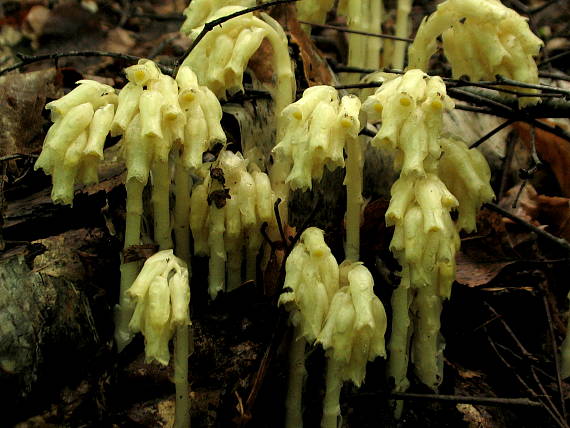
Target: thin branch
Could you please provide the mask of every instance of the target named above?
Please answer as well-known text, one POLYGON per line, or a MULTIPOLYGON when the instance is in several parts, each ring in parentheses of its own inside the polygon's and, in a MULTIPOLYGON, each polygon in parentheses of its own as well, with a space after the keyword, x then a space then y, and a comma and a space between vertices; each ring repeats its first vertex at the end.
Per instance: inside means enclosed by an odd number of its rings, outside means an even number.
POLYGON ((373 131, 366 128, 364 128, 360 131, 359 135, 363 135, 365 136, 372 137, 372 138, 376 136, 376 133, 373 131))
MULTIPOLYGON (((512 86, 518 86, 518 87, 534 89, 564 94, 570 96, 570 90, 549 86, 548 85, 534 84, 512 80, 501 75, 496 75, 497 81, 493 82, 486 83, 490 85, 502 84, 506 84, 512 86)), ((537 93, 533 95, 538 95, 537 93)), ((567 52, 570 53, 570 51, 567 52)))
POLYGON ((557 60, 566 56, 570 54, 570 50, 569 50, 561 53, 548 58, 544 60, 539 64, 538 63, 538 67, 545 65, 553 61, 557 60))
POLYGON ((472 89, 448 88, 448 94, 457 99, 478 105, 483 105, 491 109, 494 115, 508 119, 513 119, 517 121, 523 121, 553 134, 570 142, 570 134, 560 127, 547 124, 536 119, 544 117, 567 117, 570 110, 570 103, 562 100, 554 101, 546 100, 538 106, 528 106, 523 110, 519 110, 515 99, 511 100, 472 89))
POLYGON ((333 85, 334 88, 338 90, 351 89, 358 89, 373 88, 377 88, 381 86, 383 82, 366 82, 362 83, 358 83, 345 85, 333 85))
MULTIPOLYGON (((52 53, 32 56, 19 53, 16 55, 20 60, 20 62, 4 69, 0 70, 0 75, 7 73, 7 72, 15 70, 32 63, 47 60, 56 60, 65 57, 110 57, 120 59, 131 62, 137 62, 141 57, 132 55, 112 52, 100 51, 71 51, 69 52, 52 53)), ((171 74, 172 69, 163 65, 157 64, 162 71, 171 74)))
POLYGON ((539 72, 539 77, 547 78, 551 79, 558 80, 570 81, 570 76, 566 75, 562 75, 557 73, 541 72, 539 72))
MULTIPOLYGON (((555 98, 562 97, 567 94, 565 90, 560 90, 546 86, 551 93, 533 93, 517 91, 497 86, 500 85, 508 84, 511 86, 517 86, 523 88, 545 89, 544 85, 537 85, 525 84, 524 82, 512 81, 509 83, 504 81, 490 82, 473 82, 461 79, 460 78, 455 87, 478 87, 486 89, 490 89, 499 92, 510 94, 519 97, 532 97, 555 98)), ((450 83, 454 83, 453 80, 445 80, 450 83)))
MULTIPOLYGON (((525 398, 511 398, 491 397, 471 396, 455 395, 433 394, 410 393, 404 392, 394 392, 387 394, 388 398, 407 400, 447 401, 456 403, 475 404, 490 406, 516 406, 539 407, 543 407, 543 403, 525 398)), ((349 397, 352 398, 361 398, 376 397, 380 395, 384 396, 384 393, 357 393, 349 397)))
POLYGON ((548 412, 556 416, 555 420, 559 421, 560 426, 564 428, 568 428, 568 425, 559 411, 552 400, 552 399, 545 389, 537 374, 534 366, 530 367, 533 378, 544 398, 546 408, 551 410, 548 412))
POLYGON ((533 119, 528 123, 533 125, 537 128, 544 130, 562 138, 570 142, 570 134, 563 129, 558 126, 554 125, 550 125, 544 122, 533 119))
POLYGON ((286 246, 287 243, 286 236, 284 230, 282 221, 279 209, 279 205, 281 204, 282 200, 279 198, 277 198, 274 204, 274 212, 276 219, 277 224, 279 233, 282 241, 286 246))
POLYGON ((5 162, 11 160, 23 158, 36 158, 40 155, 34 154, 22 154, 14 153, 16 154, 5 155, 7 156, 0 157, 0 162, 5 162))
MULTIPOLYGON (((488 334, 487 328, 485 326, 484 330, 487 336, 487 339, 490 345, 498 357, 503 363, 506 367, 510 369, 513 374, 517 379, 527 390, 533 397, 537 397, 537 394, 509 363, 499 351, 495 343, 492 339, 488 334)), ((557 415, 553 412, 551 408, 541 401, 542 406, 549 414, 556 423, 563 428, 566 426, 565 422, 558 419, 557 415)))
POLYGON ((500 101, 493 99, 485 94, 485 95, 464 89, 454 88, 449 88, 447 92, 451 96, 460 100, 484 105, 493 109, 497 109, 503 114, 508 114, 509 116, 514 113, 514 109, 508 105, 503 102, 503 100, 500 101))
POLYGON ((469 146, 470 150, 477 147, 490 138, 508 126, 509 126, 515 122, 515 120, 511 119, 509 119, 486 134, 480 138, 475 142, 469 146))
POLYGON ((212 31, 215 27, 224 23, 232 19, 258 10, 262 10, 273 6, 299 1, 297 0, 277 0, 258 5, 238 11, 205 23, 203 29, 193 41, 191 45, 183 55, 177 59, 173 75, 175 75, 181 65, 201 40, 205 37, 208 32, 212 31))
POLYGON ((549 303, 546 294, 546 288, 544 284, 540 284, 540 288, 547 321, 547 325, 549 332, 551 343, 555 369, 557 386, 563 419, 566 420, 568 419, 566 408, 562 383, 562 378, 560 370, 560 364, 558 354, 558 350, 556 338, 554 331, 553 321, 549 303))
POLYGON ((537 361, 537 358, 528 351, 520 341, 513 331, 509 325, 499 313, 486 301, 482 302, 494 316, 498 320, 500 321, 503 327, 508 334, 516 345, 524 357, 531 360, 537 361))
POLYGON ((413 39, 409 38, 405 38, 387 34, 367 32, 358 30, 349 29, 345 27, 325 24, 319 24, 306 21, 299 20, 299 23, 308 25, 319 28, 336 30, 342 32, 367 36, 387 39, 407 42, 408 43, 412 43, 413 39))
POLYGON ((505 210, 497 205, 493 203, 485 203, 483 206, 491 210, 496 212, 533 232, 555 244, 559 247, 567 252, 570 252, 570 244, 565 239, 557 237, 529 223, 517 216, 505 210))
POLYGON ((455 109, 460 110, 467 111, 484 114, 495 115, 497 115, 490 109, 489 109, 481 107, 472 106, 463 104, 455 104, 455 109))
POLYGON ((533 8, 529 8, 527 11, 527 13, 531 15, 537 13, 554 4, 559 2, 561 0, 550 0, 541 5, 539 5, 533 8))
POLYGON ((506 155, 501 169, 502 173, 500 184, 499 191, 497 195, 497 200, 502 200, 504 194, 506 189, 510 169, 514 155, 516 140, 516 133, 511 132, 507 135, 506 142, 506 155))
POLYGON ((512 210, 513 209, 516 209, 518 204, 518 202, 521 196, 523 191, 528 183, 528 179, 523 179, 520 186, 511 205, 512 210))
POLYGON ((519 406, 542 407, 542 403, 526 398, 511 398, 489 397, 466 396, 454 395, 424 394, 410 393, 391 393, 389 398, 408 399, 421 399, 441 401, 448 401, 469 404, 475 404, 495 406, 519 406))

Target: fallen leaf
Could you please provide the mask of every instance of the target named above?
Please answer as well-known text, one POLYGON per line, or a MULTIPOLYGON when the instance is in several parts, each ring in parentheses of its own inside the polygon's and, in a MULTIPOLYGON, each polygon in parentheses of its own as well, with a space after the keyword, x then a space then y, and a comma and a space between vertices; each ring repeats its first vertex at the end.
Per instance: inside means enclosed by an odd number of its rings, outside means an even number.
POLYGON ((570 240, 570 199, 556 196, 539 195, 529 183, 520 195, 516 209, 511 209, 511 203, 513 198, 518 192, 518 186, 508 191, 505 200, 501 200, 501 206, 521 218, 531 223, 540 227, 548 227, 550 232, 567 240, 570 240))
POLYGON ((537 196, 538 213, 541 223, 550 226, 552 233, 565 239, 570 241, 570 198, 554 197, 542 195, 537 196))
POLYGON ((486 285, 490 282, 501 272, 503 268, 515 262, 513 261, 490 261, 482 259, 476 259, 460 251, 456 258, 456 281, 464 285, 471 287, 477 287, 486 285))
POLYGON ((36 5, 31 8, 27 14, 22 27, 22 33, 32 40, 32 45, 37 49, 37 42, 42 35, 43 35, 44 29, 50 18, 51 10, 42 5, 36 5))
POLYGON ((104 45, 104 50, 112 52, 123 53, 131 53, 131 49, 135 46, 136 42, 134 38, 134 33, 119 27, 116 27, 107 32, 107 38, 104 45))
POLYGON ((488 412, 484 407, 476 407, 470 404, 457 404, 456 406, 457 410, 463 414, 463 420, 468 423, 468 428, 499 428, 501 425, 496 424, 493 417, 488 412))
POLYGON ((4 156, 17 153, 26 154, 39 150, 38 137, 43 137, 43 125, 48 121, 41 115, 48 98, 57 98, 64 94, 56 83, 56 72, 54 68, 45 70, 26 73, 14 73, 0 77, 0 92, 5 102, 0 103, 0 142, 0 156, 4 156))
MULTIPOLYGON (((548 164, 552 170, 560 186, 563 196, 570 197, 570 144, 565 140, 541 129, 535 128, 535 144, 537 153, 540 160, 548 164)), ((526 144, 530 146, 531 136, 531 128, 528 124, 521 122, 517 122, 513 126, 518 132, 526 144)), ((555 124, 549 121, 544 121, 551 125, 555 124)))
MULTIPOLYGON (((283 27, 290 35, 291 43, 298 47, 298 56, 300 56, 301 63, 303 67, 303 75, 307 82, 307 86, 322 85, 330 85, 335 83, 335 77, 328 65, 322 54, 316 47, 312 40, 302 28, 297 19, 295 5, 285 5, 274 9, 272 15, 283 27)), ((297 49, 294 49, 294 55, 297 49)))
POLYGON ((289 31, 291 36, 291 42, 298 46, 301 62, 303 66, 303 74, 308 83, 308 86, 321 85, 329 85, 334 84, 336 79, 328 65, 322 54, 316 47, 312 40, 303 29, 296 18, 296 13, 292 13, 294 6, 290 5, 286 14, 286 27, 289 31))
MULTIPOLYGON (((530 223, 538 225, 534 220, 536 216, 537 208, 536 197, 537 199, 537 192, 531 184, 527 183, 521 191, 521 183, 519 183, 506 192, 499 202, 500 207, 514 215, 530 223), (515 208, 512 207, 516 200, 515 208)), ((513 223, 511 220, 505 218, 504 222, 513 223)))

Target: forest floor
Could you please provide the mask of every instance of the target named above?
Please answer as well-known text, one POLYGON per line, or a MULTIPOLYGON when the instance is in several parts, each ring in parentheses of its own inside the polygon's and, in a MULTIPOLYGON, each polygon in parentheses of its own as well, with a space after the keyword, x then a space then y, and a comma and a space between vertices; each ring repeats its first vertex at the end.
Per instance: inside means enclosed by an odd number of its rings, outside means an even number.
MULTIPOLYGON (((3 409, 1 426, 34 427, 152 427, 172 425, 174 402, 172 367, 144 364, 143 340, 139 337, 119 355, 113 346, 113 308, 118 296, 119 260, 125 213, 124 165, 110 154, 100 171, 101 183, 78 191, 73 207, 53 206, 49 200, 50 178, 32 168, 50 124, 44 105, 73 88, 78 79, 96 79, 120 89, 127 81, 122 71, 133 59, 92 54, 36 61, 40 55, 78 51, 110 52, 149 59, 171 67, 191 43, 179 33, 185 1, 115 0, 4 0, 0 5, 0 71, 23 61, 28 64, 0 76, 0 221, 0 279, 5 280, 14 257, 22 257, 26 265, 11 269, 36 288, 29 292, 42 323, 42 341, 32 344, 34 359, 26 376, 6 366, 0 325, 0 404, 3 409), (45 294, 54 287, 54 299, 45 294)), ((412 377, 401 420, 393 421, 383 359, 369 364, 366 383, 359 389, 346 384, 342 396, 343 427, 467 427, 508 428, 567 427, 570 384, 560 380, 558 351, 566 332, 567 298, 570 270, 568 248, 537 233, 540 229, 570 242, 570 141, 517 123, 503 131, 493 145, 502 154, 491 163, 496 203, 522 221, 514 221, 487 207, 480 211, 477 233, 463 236, 452 297, 444 306, 442 331, 445 342, 444 380, 436 395, 412 377), (534 165, 531 147, 535 147, 541 165, 534 165)), ((261 284, 248 283, 211 303, 205 289, 192 285, 192 312, 194 351, 189 361, 193 427, 277 427, 282 425, 287 375, 287 335, 279 331, 284 314, 276 308, 273 292, 280 272, 267 272, 261 284)), ((363 260, 374 273, 377 294, 386 303, 397 283, 397 264, 388 251, 391 232, 383 223, 388 201, 370 192, 371 199, 363 213, 363 260)), ((532 14, 531 25, 547 41, 539 59, 541 71, 559 73, 568 79, 570 43, 570 4, 563 0, 532 14)), ((344 35, 331 30, 314 31, 314 46, 295 29, 290 30, 298 57, 298 90, 322 82, 318 76, 331 74, 318 55, 340 63, 347 49, 344 35)), ((314 349, 308 359, 308 379, 305 394, 305 426, 319 426, 324 389, 322 349, 314 349)), ((327 224, 327 240, 336 256, 341 254, 342 224, 327 224)), ((435 8, 436 1, 416 1, 413 10, 414 22, 435 8)), ((196 259, 193 268, 193 284, 205 283, 204 260, 196 259)), ((266 62, 259 54, 250 65, 263 81, 266 62)), ((518 1, 504 2, 520 10, 551 2, 518 1)), ((386 2, 390 14, 383 31, 393 31, 394 2, 386 2)), ((109 138, 108 153, 116 152, 117 140, 109 138)), ((0 295, 0 321, 6 306, 0 295)), ((568 131, 568 121, 558 121, 568 131)), ((22 303, 22 317, 29 307, 22 303)))

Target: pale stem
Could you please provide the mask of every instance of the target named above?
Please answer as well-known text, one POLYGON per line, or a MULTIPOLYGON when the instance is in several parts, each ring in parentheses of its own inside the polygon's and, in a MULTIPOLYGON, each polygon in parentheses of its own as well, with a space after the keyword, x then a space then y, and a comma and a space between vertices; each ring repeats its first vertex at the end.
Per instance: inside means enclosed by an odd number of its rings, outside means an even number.
POLYGON ((443 356, 439 338, 440 332, 440 320, 442 308, 442 298, 438 296, 435 290, 435 284, 430 284, 419 288, 414 300, 413 304, 417 313, 415 327, 415 333, 412 340, 413 354, 413 364, 416 374, 421 382, 433 389, 437 388, 441 382, 443 366, 443 356))
MULTIPOLYGON (((410 289, 401 285, 394 291, 391 301, 393 310, 392 321, 392 332, 388 346, 389 355, 387 369, 387 376, 394 379, 394 392, 405 392, 410 384, 407 378, 409 341, 412 328, 409 314, 410 298, 410 289)), ((403 407, 403 401, 399 400, 395 402, 395 418, 399 420, 403 407)))
MULTIPOLYGON (((134 310, 134 302, 126 296, 126 292, 130 287, 138 275, 140 262, 136 262, 123 263, 120 268, 121 275, 119 303, 115 309, 115 339, 119 353, 131 341, 133 336, 128 327, 131 318, 134 310)), ((143 209, 143 190, 146 185, 135 179, 130 179, 126 184, 127 195, 126 214, 126 223, 124 249, 128 250, 131 246, 140 244, 140 238, 141 220, 143 209)))
POLYGON ((246 280, 256 280, 257 268, 257 256, 261 247, 263 243, 263 237, 260 230, 260 226, 255 226, 255 227, 247 231, 248 235, 247 251, 246 258, 246 280))
POLYGON ((274 96, 275 106, 275 117, 279 118, 281 112, 285 107, 293 102, 295 89, 295 79, 292 69, 287 40, 280 34, 268 23, 261 21, 258 25, 267 31, 266 37, 270 43, 273 49, 272 64, 273 68, 273 72, 276 77, 274 96))
POLYGON ((188 376, 189 339, 189 328, 187 324, 176 327, 176 334, 174 344, 174 379, 176 394, 175 419, 174 428, 190 428, 190 406, 189 399, 188 376))
POLYGON ((170 178, 168 161, 155 160, 152 169, 153 186, 152 193, 152 197, 154 224, 154 240, 159 246, 159 250, 163 250, 172 248, 172 243, 170 221, 169 201, 170 189, 170 178))
POLYGON ((241 284, 241 277, 242 255, 242 248, 238 243, 227 248, 227 280, 226 291, 228 292, 238 288, 241 284))
POLYGON ((289 354, 289 368, 288 391, 285 405, 286 411, 285 428, 302 428, 303 424, 302 411, 302 392, 304 381, 306 375, 305 364, 305 357, 306 339, 300 335, 302 330, 299 325, 293 328, 293 334, 289 354))
MULTIPOLYGON (((367 51, 366 44, 369 41, 367 36, 351 33, 347 35, 348 41, 348 66, 363 68, 366 66, 366 55, 367 51)), ((370 0, 349 0, 348 6, 349 24, 349 30, 367 31, 366 17, 370 12, 370 0)), ((353 83, 357 83, 360 79, 359 73, 347 73, 344 79, 348 84, 353 83)))
POLYGON ((225 224, 225 212, 224 208, 217 208, 212 202, 209 212, 209 226, 208 243, 210 247, 209 270, 209 293, 211 298, 214 299, 220 291, 225 290, 225 272, 226 252, 224 240, 225 224))
MULTIPOLYGON (((409 16, 411 9, 412 0, 398 0, 395 35, 398 37, 407 38, 409 35, 410 29, 409 20, 409 16)), ((404 66, 404 61, 407 45, 407 43, 403 41, 394 41, 394 53, 392 63, 392 68, 399 70, 403 70, 404 66)))
POLYGON ((342 363, 329 356, 327 363, 326 380, 326 389, 323 407, 323 414, 321 422, 321 428, 337 428, 338 424, 338 418, 340 415, 340 396, 342 385, 341 375, 342 363))
POLYGON ((175 165, 174 190, 175 197, 174 218, 174 232, 176 245, 175 249, 176 255, 186 262, 190 273, 191 264, 189 226, 190 201, 191 183, 191 178, 189 169, 184 166, 179 157, 175 165))
MULTIPOLYGON (((366 43, 367 49, 367 62, 364 68, 373 69, 380 69, 380 54, 382 46, 382 39, 378 37, 369 37, 366 43)), ((370 5, 368 32, 377 33, 381 32, 383 1, 381 0, 371 0, 370 5)))
POLYGON ((346 175, 345 179, 347 196, 346 231, 346 237, 345 258, 354 261, 359 261, 360 235, 360 223, 362 202, 362 148, 359 137, 355 138, 347 137, 345 148, 347 152, 346 167, 346 175))

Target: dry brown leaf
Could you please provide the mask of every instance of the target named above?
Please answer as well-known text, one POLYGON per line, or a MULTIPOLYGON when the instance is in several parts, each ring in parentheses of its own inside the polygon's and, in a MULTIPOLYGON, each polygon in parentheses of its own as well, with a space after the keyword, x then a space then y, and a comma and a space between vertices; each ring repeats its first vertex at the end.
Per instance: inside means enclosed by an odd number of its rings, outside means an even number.
POLYGON ((550 226, 551 232, 569 241, 570 241, 570 199, 561 197, 554 197, 542 195, 537 195, 537 201, 539 214, 539 218, 543 224, 550 226))
MULTIPOLYGON (((535 128, 535 140, 536 150, 540 160, 548 164, 552 170, 559 184, 564 196, 570 197, 570 143, 563 139, 540 129, 535 128)), ((517 122, 513 126, 519 133, 526 144, 530 144, 531 138, 531 129, 528 124, 521 122, 517 122)), ((554 122, 544 121, 553 126, 554 122)))
POLYGON ((42 5, 36 5, 31 8, 27 14, 25 19, 23 23, 22 30, 23 34, 31 39, 33 45, 37 45, 37 41, 43 34, 44 28, 48 22, 50 18, 51 11, 46 7, 42 5))
POLYGON ((515 262, 512 261, 492 261, 477 259, 460 251, 456 259, 457 266, 456 269, 456 281, 464 285, 471 287, 477 287, 486 285, 490 282, 501 272, 503 268, 515 262))
MULTIPOLYGON (((527 183, 521 191, 521 183, 519 183, 506 192, 499 202, 499 206, 514 215, 528 222, 538 225, 534 220, 536 216, 537 206, 536 200, 537 196, 537 193, 533 186, 527 183), (512 207, 516 200, 516 207, 512 207)), ((506 218, 503 220, 508 223, 514 223, 510 220, 506 218)))
POLYGON ((517 208, 513 209, 510 207, 512 197, 518 193, 518 186, 508 191, 505 200, 501 201, 501 205, 519 217, 531 223, 540 227, 548 227, 550 232, 567 240, 570 240, 570 199, 562 197, 553 196, 539 195, 529 183, 522 192, 518 201, 517 208))
POLYGON ((294 5, 289 5, 277 9, 281 12, 281 16, 274 16, 290 34, 292 43, 298 46, 301 62, 303 66, 303 74, 309 86, 320 85, 333 85, 335 78, 322 54, 315 46, 311 39, 301 27, 296 16, 296 10, 294 5))
POLYGON ((57 98, 63 94, 60 88, 56 83, 56 72, 54 68, 40 71, 25 73, 14 73, 0 77, 0 93, 5 102, 0 103, 0 156, 18 153, 23 154, 29 154, 39 149, 38 138, 43 136, 42 126, 46 121, 41 114, 48 98, 57 98))
POLYGON ((131 53, 131 49, 135 46, 136 42, 134 37, 134 33, 126 30, 119 27, 116 27, 107 32, 107 38, 104 45, 104 50, 112 52, 123 53, 131 53))

